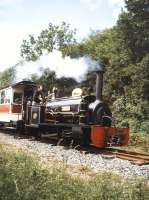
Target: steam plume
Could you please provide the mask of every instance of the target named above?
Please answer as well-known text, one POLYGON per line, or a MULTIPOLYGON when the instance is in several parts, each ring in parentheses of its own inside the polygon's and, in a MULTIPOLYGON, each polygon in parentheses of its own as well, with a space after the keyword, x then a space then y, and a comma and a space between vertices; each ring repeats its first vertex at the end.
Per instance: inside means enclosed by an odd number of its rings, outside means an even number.
POLYGON ((17 72, 16 77, 17 81, 19 81, 23 79, 30 78, 32 74, 36 74, 40 76, 41 71, 39 70, 42 68, 48 68, 51 70, 55 71, 58 78, 62 77, 62 76, 75 78, 78 81, 80 81, 83 77, 85 73, 89 70, 95 70, 100 69, 100 67, 98 63, 94 61, 89 57, 83 57, 76 59, 72 59, 68 56, 67 56, 63 58, 62 54, 60 51, 54 50, 53 52, 46 54, 48 53, 44 53, 36 62, 30 61, 31 62, 24 61, 17 65, 16 70, 17 72))

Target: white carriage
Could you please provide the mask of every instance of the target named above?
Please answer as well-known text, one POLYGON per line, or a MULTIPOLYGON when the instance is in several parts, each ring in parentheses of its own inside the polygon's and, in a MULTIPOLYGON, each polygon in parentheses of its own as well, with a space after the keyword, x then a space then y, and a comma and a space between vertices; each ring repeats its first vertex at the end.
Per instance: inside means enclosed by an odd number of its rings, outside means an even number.
POLYGON ((34 83, 30 81, 23 81, 16 83, 4 88, 1 88, 0 91, 0 122, 1 124, 6 123, 14 123, 18 121, 23 120, 24 116, 24 111, 26 106, 26 102, 32 99, 33 98, 33 94, 36 87, 35 83, 34 83))

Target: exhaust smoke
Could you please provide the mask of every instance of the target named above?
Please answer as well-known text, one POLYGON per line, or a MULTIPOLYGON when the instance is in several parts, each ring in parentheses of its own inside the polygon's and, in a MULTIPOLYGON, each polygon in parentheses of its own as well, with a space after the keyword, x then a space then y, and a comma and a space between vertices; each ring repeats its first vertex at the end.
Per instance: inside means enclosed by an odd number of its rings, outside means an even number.
POLYGON ((58 78, 65 76, 66 77, 71 77, 77 80, 77 81, 81 81, 87 71, 94 71, 101 70, 101 66, 95 61, 91 59, 91 58, 87 56, 81 57, 77 59, 73 59, 68 56, 64 57, 63 57, 61 52, 57 50, 54 50, 54 51, 50 53, 46 53, 46 52, 36 61, 32 61, 26 62, 28 61, 22 61, 18 64, 16 66, 16 81, 19 81, 32 78, 31 77, 31 75, 36 74, 40 77, 42 75, 41 72, 41 68, 44 69, 48 68, 53 71, 55 71, 58 78))

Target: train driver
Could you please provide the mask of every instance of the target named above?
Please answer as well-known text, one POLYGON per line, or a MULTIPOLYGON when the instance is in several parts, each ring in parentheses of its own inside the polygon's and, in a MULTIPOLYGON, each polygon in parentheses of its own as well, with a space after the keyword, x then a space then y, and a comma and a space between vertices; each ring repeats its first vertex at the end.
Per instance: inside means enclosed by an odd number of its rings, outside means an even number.
POLYGON ((55 87, 53 87, 52 92, 51 94, 49 90, 48 93, 48 99, 52 99, 53 100, 57 98, 58 89, 55 87))
POLYGON ((39 85, 37 88, 37 89, 34 94, 33 97, 33 104, 43 104, 44 102, 44 96, 43 89, 42 85, 39 85))

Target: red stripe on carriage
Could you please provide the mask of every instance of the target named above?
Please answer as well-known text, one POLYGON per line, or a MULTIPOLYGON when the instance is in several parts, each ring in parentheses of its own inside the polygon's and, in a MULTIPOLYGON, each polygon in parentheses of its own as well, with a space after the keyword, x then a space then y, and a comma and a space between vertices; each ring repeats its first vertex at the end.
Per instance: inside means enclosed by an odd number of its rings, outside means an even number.
POLYGON ((9 113, 10 109, 10 104, 1 104, 0 107, 0 112, 7 113, 9 113))
POLYGON ((22 105, 20 105, 12 104, 12 108, 11 109, 12 113, 21 113, 22 109, 22 105))

